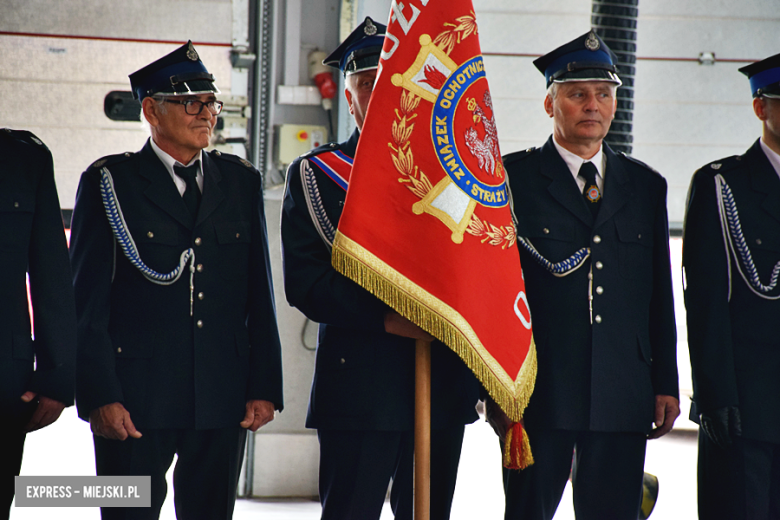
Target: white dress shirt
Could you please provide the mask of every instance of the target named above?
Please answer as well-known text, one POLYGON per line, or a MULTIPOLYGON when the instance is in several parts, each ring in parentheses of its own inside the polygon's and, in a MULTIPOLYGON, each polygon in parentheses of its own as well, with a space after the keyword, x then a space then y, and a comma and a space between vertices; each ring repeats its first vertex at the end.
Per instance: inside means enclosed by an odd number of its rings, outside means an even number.
POLYGON ((186 183, 182 178, 175 174, 173 168, 175 165, 187 167, 191 165, 196 161, 200 161, 196 177, 197 184, 201 192, 203 191, 203 173, 202 150, 185 166, 160 148, 155 142, 154 139, 150 139, 151 145, 154 151, 166 168, 171 176, 175 184, 177 189, 182 197, 186 189, 186 183))

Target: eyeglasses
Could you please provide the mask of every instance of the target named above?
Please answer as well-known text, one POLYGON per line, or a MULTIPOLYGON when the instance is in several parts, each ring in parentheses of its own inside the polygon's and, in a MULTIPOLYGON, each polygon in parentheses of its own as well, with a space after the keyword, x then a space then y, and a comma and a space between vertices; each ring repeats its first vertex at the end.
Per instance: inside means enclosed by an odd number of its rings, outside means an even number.
POLYGON ((160 98, 160 100, 165 102, 184 105, 186 114, 195 116, 201 114, 204 107, 207 107, 211 114, 218 115, 221 113, 223 106, 223 102, 217 100, 213 100, 204 102, 196 99, 176 100, 164 98, 160 98))

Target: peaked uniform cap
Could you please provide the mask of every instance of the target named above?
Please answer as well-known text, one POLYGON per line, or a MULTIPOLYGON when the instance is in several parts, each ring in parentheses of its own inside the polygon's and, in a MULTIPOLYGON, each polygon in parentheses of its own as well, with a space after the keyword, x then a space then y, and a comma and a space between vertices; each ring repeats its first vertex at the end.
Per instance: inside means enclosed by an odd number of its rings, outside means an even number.
POLYGON ((548 88, 553 82, 558 83, 577 81, 606 81, 619 85, 623 84, 618 76, 617 56, 595 32, 591 30, 534 61, 536 68, 544 75, 548 88))
POLYGON ((780 53, 738 69, 749 78, 751 90, 754 97, 764 96, 770 98, 780 98, 780 53))
POLYGON ((137 71, 129 75, 134 98, 141 101, 146 97, 154 95, 188 95, 220 92, 214 83, 214 76, 210 74, 201 60, 191 41, 189 41, 177 49, 137 71))
POLYGON ((386 26, 376 22, 368 16, 366 18, 328 57, 323 60, 324 65, 339 69, 345 76, 366 70, 377 69, 386 31, 386 26))

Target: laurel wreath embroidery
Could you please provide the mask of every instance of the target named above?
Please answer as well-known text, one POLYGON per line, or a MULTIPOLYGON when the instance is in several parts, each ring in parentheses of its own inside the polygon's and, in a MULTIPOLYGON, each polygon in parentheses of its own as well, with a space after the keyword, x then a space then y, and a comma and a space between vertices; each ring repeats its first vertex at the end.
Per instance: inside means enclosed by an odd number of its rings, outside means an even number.
POLYGON ((396 168, 404 177, 398 178, 399 182, 406 184, 408 189, 418 197, 423 198, 432 188, 432 184, 426 175, 415 165, 410 140, 414 127, 414 123, 409 124, 416 116, 414 112, 418 106, 421 98, 410 92, 402 91, 400 109, 395 110, 396 119, 393 123, 392 128, 393 143, 387 144, 395 153, 391 157, 396 168))
MULTIPOLYGON (((421 200, 433 187, 427 176, 415 165, 410 140, 415 124, 411 122, 417 115, 413 113, 419 105, 421 98, 406 90, 402 90, 399 108, 395 109, 396 120, 392 124, 393 143, 388 143, 389 148, 395 153, 391 156, 394 166, 402 176, 398 180, 421 200)), ((466 232, 481 239, 481 243, 485 243, 505 249, 514 245, 516 238, 514 226, 496 226, 479 218, 473 213, 466 232)), ((472 16, 465 16, 455 19, 459 24, 447 23, 443 25, 454 28, 440 33, 434 41, 448 55, 457 43, 477 32, 475 16, 472 10, 472 16)), ((437 89, 445 82, 434 75, 430 76, 426 68, 426 78, 431 80, 427 82, 437 89)), ((439 72, 432 68, 431 74, 439 72)))
POLYGON ((474 11, 471 11, 471 16, 467 15, 457 18, 455 23, 444 23, 444 27, 452 27, 452 29, 445 30, 437 36, 433 43, 437 45, 444 52, 449 55, 456 45, 472 34, 478 34, 478 29, 474 11))
POLYGON ((481 221, 474 213, 466 231, 470 234, 482 239, 482 243, 488 242, 492 246, 500 246, 505 249, 514 245, 516 238, 515 230, 513 226, 504 226, 498 227, 486 221, 481 221))

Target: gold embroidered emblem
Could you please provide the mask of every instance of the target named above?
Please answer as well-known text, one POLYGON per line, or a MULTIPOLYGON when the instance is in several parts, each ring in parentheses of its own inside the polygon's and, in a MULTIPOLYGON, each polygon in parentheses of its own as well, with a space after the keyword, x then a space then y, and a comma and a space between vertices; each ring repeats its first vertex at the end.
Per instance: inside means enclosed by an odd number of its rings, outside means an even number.
POLYGON ((399 105, 395 112, 396 117, 392 125, 393 142, 388 144, 394 166, 401 176, 398 180, 421 200, 412 205, 413 213, 419 215, 426 213, 436 217, 451 230, 453 243, 462 243, 465 232, 480 238, 482 242, 506 248, 515 244, 515 228, 511 225, 497 226, 477 217, 475 211, 478 205, 497 208, 507 205, 507 191, 498 143, 491 98, 485 81, 482 57, 476 56, 459 65, 450 58, 449 53, 464 39, 478 31, 473 15, 457 18, 458 23, 445 23, 447 28, 433 40, 427 34, 419 38, 420 50, 414 62, 406 72, 394 74, 391 79, 393 85, 402 88, 399 105), (410 139, 414 130, 415 111, 422 101, 433 104, 430 127, 435 153, 446 175, 434 185, 415 163, 410 139), (475 126, 454 129, 458 102, 461 98, 465 101, 460 112, 467 110, 475 126), (464 141, 462 148, 469 151, 461 157, 455 140, 464 141), (465 94, 474 85, 478 95, 466 98, 465 94))

